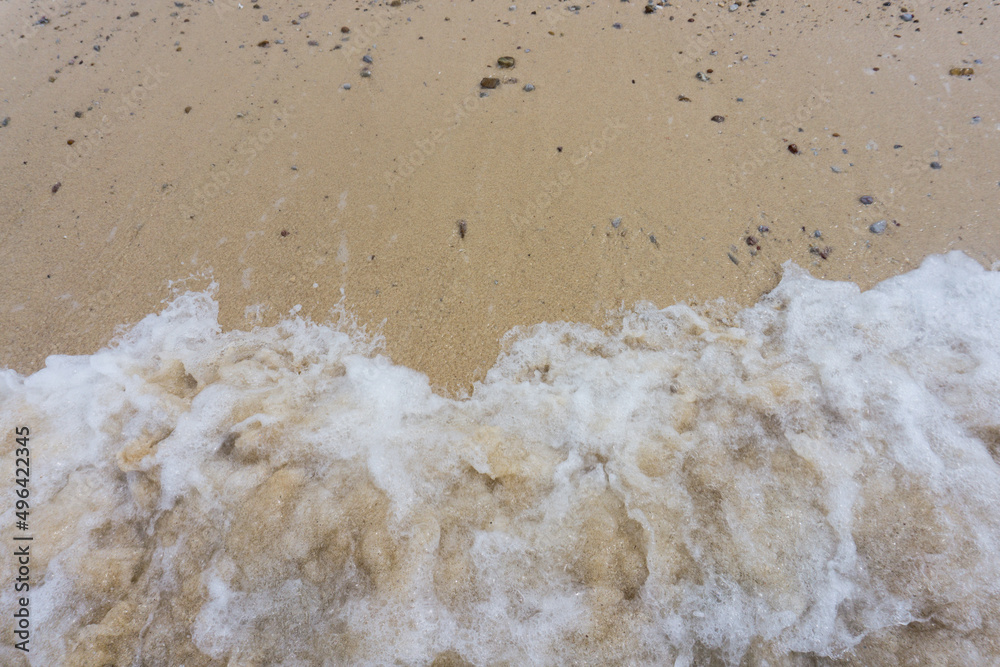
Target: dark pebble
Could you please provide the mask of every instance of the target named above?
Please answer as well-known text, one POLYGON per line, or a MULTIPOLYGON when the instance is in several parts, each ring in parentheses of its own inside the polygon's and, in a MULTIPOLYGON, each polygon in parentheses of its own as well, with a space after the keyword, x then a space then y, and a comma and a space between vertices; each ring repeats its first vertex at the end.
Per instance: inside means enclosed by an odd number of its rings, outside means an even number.
POLYGON ((936 170, 938 170, 942 168, 942 164, 936 161, 934 161, 930 163, 930 168, 936 170))
POLYGON ((500 68, 513 68, 515 65, 515 58, 508 56, 505 56, 498 58, 497 63, 500 68))
POLYGON ((262 16, 262 21, 265 22, 269 22, 269 16, 265 14, 265 15, 262 16))
POLYGON ((51 191, 53 194, 57 193, 61 186, 61 182, 58 182, 52 186, 51 191))
POLYGON ((621 23, 614 23, 612 27, 615 29, 621 29, 622 25, 621 23))
POLYGON ((817 238, 821 238, 822 236, 821 232, 819 230, 815 230, 813 233, 813 237, 817 238))
POLYGON ((721 123, 725 121, 725 117, 724 117, 720 115, 716 115, 711 118, 712 121, 717 123, 721 123))
POLYGON ((748 246, 753 246, 757 245, 758 241, 754 236, 751 235, 746 237, 745 241, 748 246))
POLYGON ((74 117, 77 118, 82 118, 83 116, 83 112, 81 111, 78 111, 74 112, 74 117))
POLYGON ((305 19, 309 17, 310 13, 311 12, 302 12, 304 13, 300 13, 298 17, 300 19, 305 19))
POLYGON ((794 154, 798 154, 799 150, 796 144, 789 144, 787 148, 790 153, 794 154))
POLYGON ((187 114, 191 112, 192 108, 191 106, 186 106, 184 110, 184 113, 187 114))
POLYGON ((887 227, 887 220, 880 220, 870 225, 869 229, 872 233, 876 234, 880 234, 884 232, 887 227))
POLYGON ((342 26, 344 27, 341 27, 340 31, 345 34, 350 33, 350 28, 346 26, 342 26))
POLYGON ((362 61, 368 64, 372 64, 373 60, 371 56, 367 54, 362 57, 362 61))
POLYGON ((0 127, 6 127, 9 125, 10 121, 10 117, 4 117, 0 123, 0 127))
POLYGON ((768 226, 763 225, 759 225, 757 229, 761 234, 766 233, 770 231, 768 226))
POLYGON ((490 77, 486 77, 481 80, 480 84, 482 88, 491 89, 496 89, 500 82, 498 78, 490 77))
POLYGON ((866 195, 860 197, 859 200, 863 205, 870 205, 874 203, 874 197, 866 195))

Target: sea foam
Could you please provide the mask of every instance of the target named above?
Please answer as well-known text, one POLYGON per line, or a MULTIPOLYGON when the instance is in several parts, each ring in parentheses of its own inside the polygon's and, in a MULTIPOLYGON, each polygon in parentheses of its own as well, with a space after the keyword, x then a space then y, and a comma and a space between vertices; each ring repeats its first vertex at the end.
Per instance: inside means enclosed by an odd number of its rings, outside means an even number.
MULTIPOLYGON (((32 665, 601 664, 986 664, 1000 661, 1000 276, 952 252, 863 293, 853 284, 817 280, 789 263, 777 289, 729 320, 710 308, 638 306, 601 329, 574 323, 545 323, 507 335, 501 357, 468 399, 434 394, 424 375, 389 362, 375 341, 348 324, 322 326, 294 316, 271 328, 222 333, 212 292, 183 294, 93 356, 50 356, 46 368, 28 377, 0 371, 0 426, 11 445, 2 460, 2 497, 13 499, 14 427, 31 427, 32 665)), ((5 664, 25 663, 7 622, 1 626, 5 664)), ((12 586, 2 587, 0 615, 10 620, 16 603, 12 586)), ((12 500, 2 506, 8 542, 15 520, 12 500)), ((2 581, 13 581, 15 565, 0 558, 2 581)))

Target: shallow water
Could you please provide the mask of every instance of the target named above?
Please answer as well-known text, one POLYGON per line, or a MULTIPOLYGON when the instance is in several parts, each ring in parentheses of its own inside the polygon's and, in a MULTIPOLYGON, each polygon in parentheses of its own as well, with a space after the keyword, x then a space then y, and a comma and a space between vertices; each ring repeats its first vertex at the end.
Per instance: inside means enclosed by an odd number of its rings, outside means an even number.
MULTIPOLYGON (((508 334, 504 354, 470 397, 456 401, 434 394, 424 375, 393 364, 341 312, 338 324, 317 325, 295 317, 256 331, 220 333, 212 292, 183 294, 92 357, 50 357, 46 368, 28 377, 0 371, 0 425, 10 445, 2 462, 3 526, 14 526, 14 428, 31 427, 32 665, 595 664, 985 664, 1000 659, 1000 277, 955 252, 861 294, 853 284, 818 281, 789 263, 776 290, 726 323, 721 309, 636 307, 602 329, 555 322, 508 334)), ((22 663, 9 622, 2 624, 5 663, 22 663)), ((16 594, 5 584, 0 599, 2 617, 12 618, 16 594)), ((0 559, 3 581, 13 581, 15 564, 0 559)))

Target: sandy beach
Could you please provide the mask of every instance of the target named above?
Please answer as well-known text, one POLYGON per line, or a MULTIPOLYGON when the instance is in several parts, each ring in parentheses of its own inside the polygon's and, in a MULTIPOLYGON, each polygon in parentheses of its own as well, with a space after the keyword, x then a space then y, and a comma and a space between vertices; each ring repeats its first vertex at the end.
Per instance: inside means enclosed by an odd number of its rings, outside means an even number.
POLYGON ((607 665, 996 664, 1000 659, 1000 98, 997 3, 732 1, 410 2, 190 0, 54 2, 0 1, 0 463, 0 516, 7 553, 0 564, 0 663, 14 665, 607 665))
POLYGON ((290 7, 220 0, 214 3, 3 3, 0 10, 0 141, 2 263, 0 364, 29 374, 42 366, 47 355, 93 353, 117 330, 159 309, 172 292, 217 283, 222 325, 237 329, 274 322, 292 312, 323 322, 339 302, 371 331, 382 332, 391 359, 425 373, 440 390, 466 391, 492 366, 507 330, 546 321, 604 322, 610 312, 646 300, 659 306, 724 298, 748 306, 775 286, 788 259, 819 277, 854 281, 864 288, 918 265, 925 255, 959 248, 986 266, 1000 258, 996 42, 992 7, 912 5, 906 22, 897 3, 832 4, 676 2, 646 14, 643 3, 404 3, 302 2, 290 7), (502 79, 496 90, 480 88, 485 76, 502 79), (497 66, 501 56, 516 58, 512 69, 497 66), (951 68, 971 68, 971 76, 950 76, 951 68), (880 219, 888 222, 881 235, 868 230, 880 219))

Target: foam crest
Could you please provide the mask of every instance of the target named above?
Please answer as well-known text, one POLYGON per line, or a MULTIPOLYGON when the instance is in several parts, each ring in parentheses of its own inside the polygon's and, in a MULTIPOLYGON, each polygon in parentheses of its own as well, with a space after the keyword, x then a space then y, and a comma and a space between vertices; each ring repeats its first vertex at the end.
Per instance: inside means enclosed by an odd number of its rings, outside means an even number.
MULTIPOLYGON (((0 372, 0 424, 7 434, 22 423, 32 427, 34 664, 610 664, 732 664, 996 662, 1000 611, 1000 275, 952 252, 862 294, 853 284, 818 281, 789 263, 776 290, 729 320, 721 310, 639 306, 600 329, 574 323, 547 323, 508 334, 502 356, 469 398, 454 400, 433 394, 425 376, 390 362, 342 312, 338 324, 320 325, 296 317, 248 332, 222 332, 212 291, 183 294, 90 357, 50 357, 46 368, 28 377, 0 372)), ((3 614, 15 607, 10 588, 0 592, 3 614)), ((11 456, 3 458, 3 480, 13 480, 11 456)), ((0 574, 12 577, 10 558, 2 560, 0 574)))

